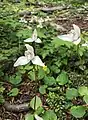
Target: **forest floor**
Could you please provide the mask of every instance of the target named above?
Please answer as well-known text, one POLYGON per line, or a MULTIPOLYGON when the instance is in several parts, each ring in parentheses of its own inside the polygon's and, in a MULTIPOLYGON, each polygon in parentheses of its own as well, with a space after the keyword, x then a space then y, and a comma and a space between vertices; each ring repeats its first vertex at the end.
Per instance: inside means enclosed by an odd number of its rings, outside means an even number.
MULTIPOLYGON (((82 6, 78 7, 73 7, 69 9, 67 9, 60 11, 56 10, 52 12, 48 13, 47 12, 47 16, 52 16, 53 19, 55 16, 55 22, 57 25, 61 25, 62 27, 66 29, 67 30, 63 32, 65 32, 69 31, 71 28, 73 23, 74 24, 75 24, 79 26, 82 31, 88 31, 88 10, 85 6, 82 6)), ((35 83, 33 82, 29 82, 27 79, 26 81, 22 83, 19 87, 20 90, 20 94, 16 97, 12 97, 8 98, 5 94, 6 98, 6 101, 10 101, 10 103, 18 104, 30 101, 35 95, 35 83)), ((3 105, 1 106, 0 107, 0 120, 23 120, 24 118, 24 116, 27 112, 18 113, 10 112, 6 110, 5 109, 3 105)), ((41 96, 40 93, 37 93, 37 95, 41 97, 42 101, 44 106, 45 106, 45 109, 48 109, 49 106, 47 106, 46 99, 47 95, 43 95, 41 96)), ((4 83, 4 84, 6 87, 7 93, 11 87, 11 84, 7 83, 4 83)), ((38 84, 37 88, 39 86, 38 84)))

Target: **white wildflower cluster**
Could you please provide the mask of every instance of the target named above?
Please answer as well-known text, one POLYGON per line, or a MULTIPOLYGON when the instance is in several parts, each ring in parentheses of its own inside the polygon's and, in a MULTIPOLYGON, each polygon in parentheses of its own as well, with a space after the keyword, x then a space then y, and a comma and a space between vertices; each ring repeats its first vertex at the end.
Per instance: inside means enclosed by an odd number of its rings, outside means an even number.
MULTIPOLYGON (((34 17, 33 15, 29 21, 29 23, 33 23, 34 22, 38 23, 37 28, 43 28, 43 23, 45 22, 52 21, 52 19, 48 16, 45 18, 40 17, 40 18, 34 15, 34 17)), ((24 17, 23 17, 21 18, 20 18, 19 22, 26 23, 28 23, 27 19, 26 21, 24 17)))
MULTIPOLYGON (((67 34, 63 35, 59 35, 58 38, 64 41, 68 41, 74 43, 76 45, 78 45, 81 41, 80 33, 81 35, 80 29, 77 25, 73 24, 73 28, 75 29, 73 29, 67 34)), ((80 46, 88 46, 88 42, 85 43, 80 46)))
MULTIPOLYGON (((27 50, 25 51, 24 56, 19 57, 15 63, 14 62, 14 67, 20 66, 21 65, 25 65, 29 63, 30 62, 31 62, 36 65, 43 66, 44 67, 45 66, 43 62, 42 61, 38 55, 37 57, 34 53, 34 51, 33 47, 28 44, 25 44, 27 50)), ((32 42, 41 43, 41 41, 38 37, 37 39, 37 33, 36 29, 35 29, 32 35, 32 38, 27 38, 29 39, 24 40, 24 42, 32 42)))
POLYGON ((62 40, 72 42, 76 45, 77 45, 81 42, 80 33, 80 29, 77 25, 73 24, 73 28, 75 29, 73 29, 67 34, 63 35, 59 35, 58 38, 60 38, 62 40))

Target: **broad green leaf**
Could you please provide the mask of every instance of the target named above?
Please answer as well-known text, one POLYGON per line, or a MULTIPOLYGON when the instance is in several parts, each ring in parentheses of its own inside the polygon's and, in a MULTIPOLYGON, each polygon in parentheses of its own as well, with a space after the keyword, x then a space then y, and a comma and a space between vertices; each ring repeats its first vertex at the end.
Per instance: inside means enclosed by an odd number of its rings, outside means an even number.
POLYGON ((30 67, 28 63, 24 68, 25 70, 29 70, 28 71, 33 69, 33 66, 31 64, 30 67))
POLYGON ((36 112, 35 110, 35 114, 40 115, 43 111, 44 113, 44 108, 43 107, 39 107, 37 110, 36 112))
POLYGON ((29 113, 30 114, 26 114, 25 116, 25 120, 34 120, 34 116, 33 115, 29 113))
POLYGON ((34 71, 30 71, 29 73, 28 71, 28 76, 31 80, 35 80, 35 75, 34 71))
POLYGON ((39 91, 41 94, 45 94, 46 92, 47 85, 46 87, 46 85, 42 85, 41 87, 40 85, 39 91))
POLYGON ((78 96, 78 92, 77 89, 73 88, 69 88, 71 89, 67 89, 66 92, 66 98, 70 100, 71 100, 76 97, 78 96))
POLYGON ((85 50, 85 48, 83 47, 79 47, 78 52, 80 56, 82 56, 85 50))
POLYGON ((40 67, 39 71, 38 72, 38 78, 39 80, 44 78, 45 74, 45 71, 40 67))
POLYGON ((1 92, 2 94, 5 89, 2 85, 0 88, 0 94, 1 92))
POLYGON ((59 67, 55 66, 57 65, 53 65, 49 67, 51 68, 50 69, 55 73, 60 73, 60 71, 59 67))
POLYGON ((56 78, 56 80, 59 85, 63 85, 67 83, 68 81, 68 77, 66 73, 67 72, 62 71, 60 75, 56 78))
POLYGON ((35 119, 38 120, 42 120, 44 119, 36 114, 35 115, 35 119))
POLYGON ((57 117, 53 110, 49 110, 47 111, 46 111, 43 117, 44 120, 57 120, 57 117))
POLYGON ((86 95, 88 95, 88 88, 86 86, 82 86, 78 88, 78 91, 81 96, 86 95))
POLYGON ((70 111, 73 116, 77 118, 80 118, 84 116, 86 112, 86 108, 82 106, 75 106, 71 107, 71 110, 70 111))
POLYGON ((18 88, 14 88, 7 94, 10 96, 17 96, 19 92, 19 89, 18 88))
POLYGON ((54 44, 56 48, 62 45, 66 45, 69 49, 73 44, 73 43, 66 41, 64 41, 58 38, 53 38, 52 44, 53 43, 54 44))
POLYGON ((33 98, 30 103, 31 108, 36 110, 40 107, 42 106, 42 102, 40 98, 37 96, 33 98))
POLYGON ((49 86, 55 85, 56 83, 56 81, 54 77, 49 77, 45 76, 44 81, 45 84, 49 86))
POLYGON ((86 103, 87 105, 88 103, 88 95, 85 95, 83 98, 83 99, 86 103))
POLYGON ((12 75, 14 76, 10 76, 9 81, 11 83, 14 85, 15 85, 19 84, 22 80, 21 75, 12 75))

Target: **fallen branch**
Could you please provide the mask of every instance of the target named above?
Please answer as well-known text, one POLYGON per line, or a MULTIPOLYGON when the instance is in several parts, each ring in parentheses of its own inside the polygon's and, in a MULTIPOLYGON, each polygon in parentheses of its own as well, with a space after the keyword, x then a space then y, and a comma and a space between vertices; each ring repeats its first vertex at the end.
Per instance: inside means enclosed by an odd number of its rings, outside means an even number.
POLYGON ((12 112, 24 112, 29 111, 29 103, 17 104, 11 104, 7 102, 5 102, 4 107, 7 111, 12 112))
POLYGON ((51 8, 46 7, 40 8, 41 11, 46 12, 52 12, 56 10, 64 10, 68 8, 66 7, 61 6, 57 6, 55 7, 49 7, 51 8))

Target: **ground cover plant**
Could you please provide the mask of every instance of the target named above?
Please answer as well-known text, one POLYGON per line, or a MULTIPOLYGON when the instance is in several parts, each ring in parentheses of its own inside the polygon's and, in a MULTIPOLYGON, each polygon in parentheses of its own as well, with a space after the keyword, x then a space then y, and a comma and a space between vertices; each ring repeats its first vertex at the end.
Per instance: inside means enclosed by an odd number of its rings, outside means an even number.
POLYGON ((88 68, 88 2, 83 0, 77 1, 71 0, 44 0, 40 1, 30 0, 31 1, 25 0, 12 0, 14 1, 8 0, 0 1, 0 52, 0 112, 0 119, 3 120, 88 120, 88 71, 87 66, 88 68))

